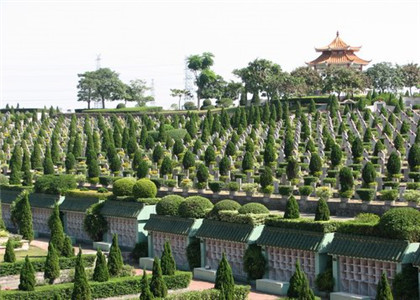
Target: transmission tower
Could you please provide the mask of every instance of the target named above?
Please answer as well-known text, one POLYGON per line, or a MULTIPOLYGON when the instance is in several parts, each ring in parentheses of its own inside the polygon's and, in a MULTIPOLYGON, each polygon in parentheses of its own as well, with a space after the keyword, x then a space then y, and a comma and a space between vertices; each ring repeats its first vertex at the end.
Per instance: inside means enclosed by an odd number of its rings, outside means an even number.
MULTIPOLYGON (((101 54, 97 54, 95 61, 96 61, 96 70, 99 70, 101 67, 101 54)), ((94 101, 94 107, 95 109, 102 108, 103 108, 101 102, 99 101, 94 101)))
POLYGON ((186 101, 194 101, 195 87, 194 79, 194 75, 190 69, 188 67, 188 61, 186 57, 185 62, 185 66, 184 85, 184 89, 189 91, 191 95, 191 97, 185 97, 184 95, 184 104, 185 102, 186 101))

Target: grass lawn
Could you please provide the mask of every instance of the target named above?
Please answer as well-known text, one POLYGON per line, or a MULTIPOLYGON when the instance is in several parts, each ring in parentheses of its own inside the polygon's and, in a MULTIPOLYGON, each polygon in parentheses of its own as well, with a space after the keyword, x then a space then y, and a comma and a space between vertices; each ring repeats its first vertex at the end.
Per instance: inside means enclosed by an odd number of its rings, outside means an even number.
MULTIPOLYGON (((27 256, 25 255, 29 255, 30 258, 39 258, 46 257, 47 253, 48 252, 40 248, 32 246, 31 245, 28 251, 15 251, 16 258, 17 262, 18 260, 22 260, 27 256)), ((3 262, 3 258, 4 254, 0 254, 0 262, 3 262)))

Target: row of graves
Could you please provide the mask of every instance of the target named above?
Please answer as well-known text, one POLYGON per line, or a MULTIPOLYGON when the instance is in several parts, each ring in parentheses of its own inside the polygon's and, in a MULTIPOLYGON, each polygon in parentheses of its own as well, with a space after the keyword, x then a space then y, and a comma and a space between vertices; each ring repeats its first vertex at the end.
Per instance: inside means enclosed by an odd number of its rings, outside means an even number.
MULTIPOLYGON (((252 203, 242 206, 231 200, 220 201, 215 206, 197 196, 180 199, 173 195, 164 197, 157 205, 157 214, 152 214, 144 227, 148 233, 149 257, 140 258, 140 267, 151 269, 153 257, 161 255, 166 240, 170 243, 178 269, 193 270, 195 279, 214 281, 218 264, 224 253, 232 268, 235 279, 242 281, 255 280, 258 291, 286 296, 289 285, 289 281, 296 269, 297 261, 308 278, 310 285, 320 295, 330 292, 330 299, 370 299, 375 298, 379 281, 383 272, 391 283, 404 268, 414 268, 418 266, 420 258, 420 245, 417 240, 410 241, 402 239, 397 235, 384 235, 379 229, 386 218, 403 218, 408 215, 415 215, 419 219, 420 213, 412 208, 392 208, 383 218, 359 219, 351 221, 335 221, 319 222, 307 219, 285 219, 279 216, 269 215, 260 204, 252 203), (205 206, 208 212, 201 211, 197 213, 197 206, 205 206)), ((419 281, 416 270, 412 278, 403 280, 419 281)), ((414 294, 420 293, 418 285, 414 285, 414 294)))
POLYGON ((31 156, 31 171, 35 179, 45 171, 46 163, 36 163, 35 155, 45 161, 45 156, 51 156, 54 166, 54 173, 77 173, 79 181, 87 180, 95 186, 99 182, 106 187, 113 181, 109 177, 122 176, 149 177, 160 187, 168 188, 197 189, 200 193, 211 190, 216 194, 221 190, 246 193, 251 196, 258 192, 283 196, 287 199, 291 193, 306 199, 310 196, 316 196, 316 188, 322 186, 331 187, 334 198, 371 200, 403 200, 407 189, 417 189, 420 181, 420 155, 418 149, 411 151, 418 141, 417 133, 420 115, 417 111, 388 106, 383 102, 376 102, 372 109, 344 109, 337 103, 326 111, 316 111, 305 114, 300 108, 293 114, 289 112, 288 105, 275 102, 270 106, 245 108, 238 108, 231 117, 224 111, 220 114, 173 116, 142 116, 83 118, 46 117, 42 120, 34 121, 29 117, 23 120, 11 115, 3 116, 5 126, 0 127, 0 162, 3 174, 11 177, 11 161, 17 147, 24 147, 23 152, 31 156), (349 167, 354 174, 353 193, 341 193, 344 187, 339 178, 339 170, 344 166, 349 167), (375 174, 369 178, 362 177, 362 171, 368 162, 373 163, 375 174), (267 167, 271 169, 270 178, 261 180, 262 174, 265 179, 267 167), (68 162, 71 155, 76 160, 73 164, 68 162), (97 171, 92 164, 92 159, 97 161, 97 171), (408 161, 410 152, 415 156, 408 161), (394 166, 395 156, 399 162, 394 166))
MULTIPOLYGON (((50 236, 50 231, 48 221, 52 213, 55 204, 58 204, 65 232, 72 240, 74 244, 81 243, 90 243, 94 242, 93 246, 109 252, 113 235, 118 234, 120 247, 124 250, 131 250, 135 247, 137 243, 143 242, 147 239, 146 234, 143 228, 150 215, 155 212, 155 206, 142 203, 110 200, 101 200, 101 197, 90 196, 79 192, 69 193, 65 196, 53 195, 48 194, 34 193, 29 193, 29 202, 31 206, 33 226, 35 237, 50 236), (93 218, 98 217, 103 221, 94 224, 102 227, 92 233, 86 229, 85 221, 87 214, 92 214, 93 218)), ((15 223, 12 219, 11 209, 13 209, 14 203, 21 192, 19 191, 2 189, 0 193, 2 216, 7 229, 13 232, 17 231, 17 227, 15 223)))

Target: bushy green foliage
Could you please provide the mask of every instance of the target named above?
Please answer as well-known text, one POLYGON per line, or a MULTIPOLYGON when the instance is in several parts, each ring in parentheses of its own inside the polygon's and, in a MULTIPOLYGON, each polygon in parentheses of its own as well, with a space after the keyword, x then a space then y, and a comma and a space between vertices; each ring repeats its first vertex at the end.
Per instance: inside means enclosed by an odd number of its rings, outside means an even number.
POLYGON ((113 194, 116 196, 131 196, 133 193, 133 188, 136 183, 135 179, 131 177, 126 177, 128 178, 124 178, 116 180, 113 184, 113 194))
POLYGON ((16 261, 16 257, 14 251, 13 243, 11 238, 10 238, 7 240, 5 253, 3 258, 4 262, 10 263, 14 263, 16 261))
POLYGON ((157 193, 157 189, 156 186, 150 179, 143 178, 141 179, 140 179, 134 184, 133 189, 133 196, 136 198, 155 198, 157 193))
POLYGON ((244 205, 238 209, 239 214, 250 214, 248 213, 257 214, 268 214, 269 212, 269 210, 262 204, 254 202, 255 203, 248 203, 244 205))
POLYGON ((312 175, 316 175, 318 173, 322 171, 322 160, 318 153, 313 153, 311 156, 310 162, 309 165, 310 174, 312 175))
POLYGON ((60 218, 60 214, 58 206, 58 204, 55 204, 52 214, 49 219, 48 221, 48 225, 50 230, 50 242, 54 247, 55 251, 57 251, 59 255, 63 255, 65 236, 63 226, 60 218))
POLYGON ((294 196, 291 196, 288 200, 286 204, 286 210, 285 208, 284 218, 287 219, 296 219, 300 217, 299 206, 294 196))
POLYGON ((67 191, 71 189, 75 189, 77 186, 76 180, 74 175, 66 174, 62 174, 58 175, 45 175, 38 177, 34 185, 36 193, 54 194, 58 195, 59 194, 64 195, 67 191))
POLYGON ((352 172, 351 172, 350 168, 346 167, 344 167, 340 170, 339 177, 341 187, 340 192, 345 192, 353 189, 354 185, 354 181, 352 172))
POLYGON ((171 174, 173 169, 172 166, 172 160, 167 156, 165 156, 162 162, 160 170, 160 174, 163 175, 167 175, 171 174))
POLYGON ((188 150, 185 154, 182 161, 182 164, 185 169, 189 169, 189 168, 194 166, 195 164, 195 158, 194 154, 190 151, 188 150))
POLYGON ((312 186, 308 185, 303 185, 305 186, 300 186, 299 189, 299 194, 302 196, 309 196, 314 190, 314 188, 312 186))
POLYGON ((374 199, 376 191, 373 189, 368 189, 362 188, 364 189, 357 189, 356 192, 359 196, 362 201, 372 201, 374 199))
POLYGON ((242 161, 242 169, 245 170, 253 170, 254 165, 254 161, 251 152, 249 152, 247 151, 244 156, 243 160, 242 161))
POLYGON ((45 279, 51 284, 55 281, 54 280, 60 276, 59 255, 58 251, 55 248, 54 244, 50 241, 48 248, 48 252, 45 263, 44 278, 45 279))
POLYGON ((398 155, 395 151, 391 153, 388 159, 387 166, 388 175, 392 177, 392 176, 400 173, 401 171, 401 160, 399 155, 398 155))
POLYGON ((204 164, 200 164, 197 168, 197 174, 196 174, 198 182, 201 183, 206 183, 209 177, 209 172, 207 168, 204 164))
POLYGON ((233 300, 234 286, 235 286, 234 281, 232 270, 228 262, 224 253, 223 252, 222 258, 219 264, 216 274, 215 284, 214 288, 215 288, 221 291, 221 299, 228 300, 233 300))
POLYGON ((137 170, 137 176, 139 179, 144 178, 146 177, 149 171, 149 165, 147 161, 143 160, 142 159, 139 163, 137 170))
POLYGON ((377 292, 375 300, 393 300, 393 295, 392 295, 390 286, 388 282, 387 277, 385 272, 382 272, 381 278, 378 283, 377 288, 377 292))
POLYGON ((392 288, 395 299, 413 300, 417 300, 418 298, 419 285, 418 278, 418 272, 417 268, 410 265, 403 265, 401 273, 396 274, 392 283, 392 288))
POLYGON ((18 289, 22 291, 33 291, 35 287, 36 282, 35 277, 35 272, 34 268, 31 263, 28 256, 25 256, 25 261, 20 272, 20 282, 18 288, 18 289))
POLYGON ((216 203, 211 211, 211 215, 216 216, 217 216, 219 211, 236 211, 240 209, 241 207, 241 205, 237 202, 233 200, 227 199, 223 200, 222 200, 216 203))
POLYGON ((163 298, 166 297, 167 293, 167 287, 165 281, 163 280, 163 276, 161 266, 159 259, 155 256, 153 264, 153 269, 152 278, 150 282, 150 288, 152 292, 155 297, 163 298))
POLYGON ((328 204, 325 199, 321 198, 318 201, 316 210, 315 215, 315 221, 328 221, 330 218, 330 211, 328 205, 328 204))
POLYGON ((19 205, 16 206, 17 210, 20 210, 18 223, 19 231, 23 238, 32 241, 34 237, 33 227, 32 214, 30 203, 29 204, 28 192, 24 191, 23 193, 23 197, 19 204, 19 205))
POLYGON ((262 253, 261 247, 255 244, 250 244, 245 252, 243 260, 244 260, 244 271, 248 273, 248 278, 252 280, 263 278, 267 262, 266 262, 265 258, 262 253))
POLYGON ((86 212, 84 220, 83 227, 86 232, 93 241, 101 241, 104 233, 108 231, 108 223, 105 218, 101 213, 101 209, 103 206, 103 202, 101 203, 97 203, 92 205, 86 212))
POLYGON ((420 212, 413 208, 393 208, 384 213, 378 224, 379 229, 382 235, 389 238, 394 239, 404 239, 408 240, 412 242, 416 242, 420 241, 420 212))
POLYGON ((273 176, 272 171, 270 167, 264 167, 264 168, 260 175, 260 184, 262 188, 264 188, 272 184, 273 182, 273 176))
POLYGON ((165 241, 164 248, 161 258, 161 262, 162 274, 165 275, 173 275, 175 274, 176 266, 175 260, 172 254, 171 247, 169 241, 165 241))
POLYGON ((92 299, 92 294, 91 289, 88 282, 83 261, 82 258, 82 252, 81 248, 79 248, 79 252, 77 256, 75 269, 75 273, 73 290, 71 295, 71 299, 74 300, 88 300, 92 299))
POLYGON ((419 143, 414 143, 412 147, 410 148, 407 160, 411 170, 415 170, 419 165, 420 167, 420 147, 419 143))
POLYGON ((221 181, 210 181, 208 184, 210 189, 211 189, 213 193, 216 193, 221 191, 225 185, 225 183, 221 181))
POLYGON ((204 218, 207 214, 213 207, 213 203, 212 205, 211 201, 206 198, 199 196, 193 196, 186 198, 179 206, 178 213, 181 217, 190 218, 204 218))
POLYGON ((95 266, 93 276, 93 280, 96 281, 100 282, 104 282, 109 280, 109 273, 106 260, 104 255, 100 249, 97 250, 95 266))
POLYGON ((107 265, 110 277, 111 276, 117 276, 121 272, 123 265, 123 260, 120 248, 119 249, 118 239, 118 235, 114 233, 111 246, 108 258, 108 263, 107 265))
POLYGON ((397 191, 399 190, 391 189, 389 190, 383 190, 379 193, 381 194, 380 196, 381 200, 388 201, 393 201, 397 200, 399 192, 397 191))
POLYGON ((170 215, 174 216, 178 215, 179 207, 181 203, 185 200, 183 197, 176 195, 168 195, 164 197, 156 204, 156 213, 159 215, 170 215))
POLYGON ((328 268, 323 272, 317 275, 315 282, 316 287, 321 291, 332 292, 334 287, 334 283, 333 272, 331 268, 328 268))
POLYGON ((154 295, 153 294, 150 290, 150 288, 146 273, 145 269, 144 271, 143 269, 143 274, 141 282, 140 298, 138 299, 143 300, 150 300, 154 299, 154 295))
POLYGON ((376 176, 376 171, 374 166, 371 161, 367 162, 363 168, 362 173, 362 177, 365 184, 365 185, 369 185, 370 183, 375 182, 376 176))
POLYGON ((295 271, 291 278, 290 279, 289 284, 289 288, 287 292, 287 296, 290 298, 295 298, 305 300, 315 299, 313 292, 309 287, 309 283, 307 278, 305 274, 301 268, 299 260, 297 260, 296 263, 295 271))
POLYGON ((196 238, 192 238, 194 239, 188 245, 186 250, 186 254, 190 270, 194 270, 193 269, 201 266, 201 254, 200 239, 196 238))

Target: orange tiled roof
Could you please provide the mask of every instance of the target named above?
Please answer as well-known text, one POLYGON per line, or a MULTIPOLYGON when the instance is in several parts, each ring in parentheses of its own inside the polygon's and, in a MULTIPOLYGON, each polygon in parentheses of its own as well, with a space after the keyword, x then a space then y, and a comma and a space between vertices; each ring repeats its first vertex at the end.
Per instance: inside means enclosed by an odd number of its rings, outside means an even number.
POLYGON ((317 52, 320 52, 332 50, 344 50, 359 51, 361 47, 352 47, 345 43, 339 36, 339 32, 337 30, 337 34, 335 39, 328 45, 324 47, 316 48, 315 48, 317 52))
POLYGON ((366 65, 371 61, 367 61, 362 59, 358 57, 353 53, 352 52, 336 53, 338 52, 325 51, 316 59, 306 64, 312 65, 325 64, 329 65, 334 64, 332 65, 347 64, 357 64, 366 65))

